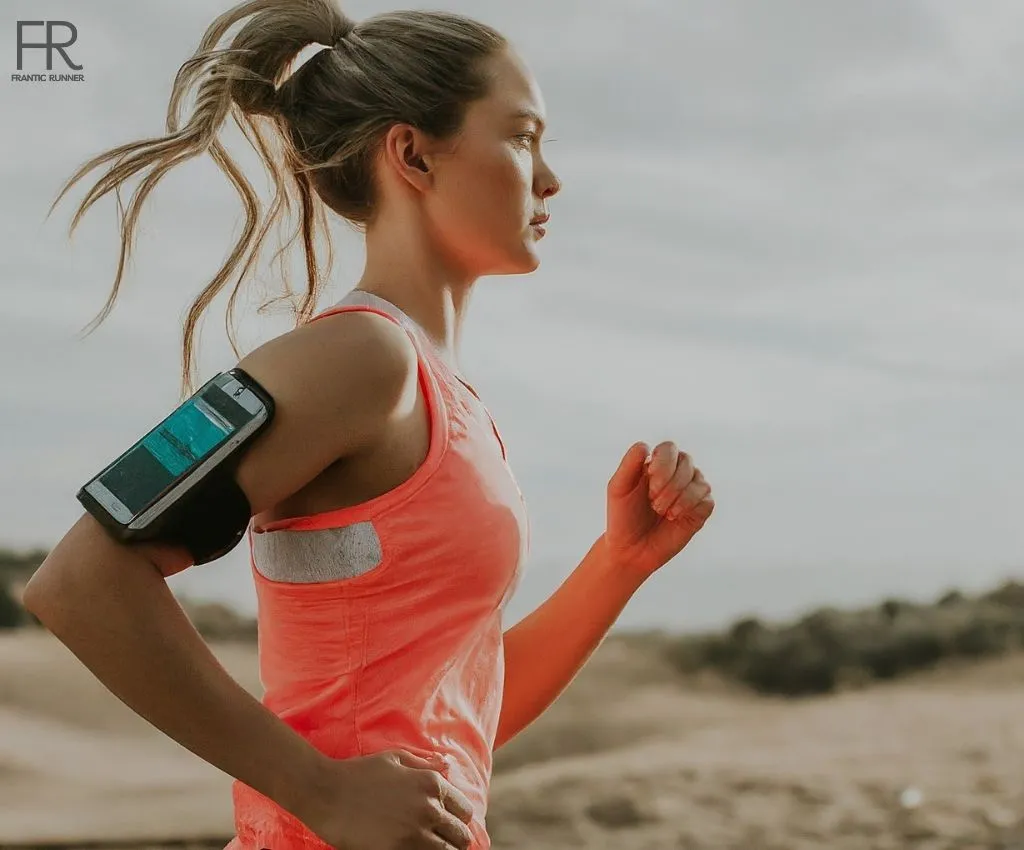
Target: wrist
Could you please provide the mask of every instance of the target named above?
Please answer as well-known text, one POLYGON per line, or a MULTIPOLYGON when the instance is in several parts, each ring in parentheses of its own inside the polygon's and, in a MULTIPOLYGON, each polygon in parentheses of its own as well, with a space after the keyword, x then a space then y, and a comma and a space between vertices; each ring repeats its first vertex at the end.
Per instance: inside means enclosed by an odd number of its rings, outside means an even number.
POLYGON ((600 575, 603 586, 615 589, 627 598, 633 595, 649 576, 637 569, 630 559, 616 552, 608 543, 606 534, 602 533, 591 549, 591 559, 595 573, 600 575))
POLYGON ((275 803, 304 823, 315 816, 317 811, 322 805, 321 801, 329 796, 331 770, 337 766, 337 760, 329 758, 310 744, 306 743, 288 765, 283 765, 277 776, 277 780, 270 796, 275 803))

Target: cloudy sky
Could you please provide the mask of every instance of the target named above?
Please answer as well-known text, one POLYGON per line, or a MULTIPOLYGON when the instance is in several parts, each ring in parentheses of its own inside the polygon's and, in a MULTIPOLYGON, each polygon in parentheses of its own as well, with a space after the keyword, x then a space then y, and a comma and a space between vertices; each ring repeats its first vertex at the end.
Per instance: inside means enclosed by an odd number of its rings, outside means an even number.
MULTIPOLYGON (((749 611, 783 616, 820 603, 851 604, 896 594, 927 598, 954 584, 975 589, 1024 572, 1021 485, 1024 475, 1024 287, 1024 4, 1010 0, 904 2, 607 0, 448 0, 446 8, 475 15, 506 31, 533 67, 545 93, 551 126, 548 156, 564 181, 537 274, 481 281, 467 328, 463 364, 495 413, 532 513, 534 552, 509 620, 517 619, 555 590, 602 528, 604 483, 631 441, 674 439, 694 456, 715 488, 719 508, 699 538, 640 591, 619 623, 687 628, 715 625, 749 611)), ((137 260, 114 315, 87 339, 76 336, 102 306, 112 279, 117 247, 115 204, 101 204, 69 243, 70 202, 43 220, 60 182, 86 157, 123 141, 160 133, 173 74, 226 1, 186 0, 165 4, 10 0, 0 13, 5 71, 14 72, 16 20, 72 20, 80 34, 71 56, 84 67, 84 83, 25 84, 0 78, 0 264, 0 543, 51 547, 79 515, 76 488, 169 410, 177 398, 180 328, 184 311, 232 244, 240 212, 232 191, 210 162, 190 163, 165 181, 145 215, 137 260)), ((175 590, 255 606, 243 547, 173 580, 175 590)), ((203 327, 202 375, 234 365, 223 330, 223 299, 203 327)), ((362 268, 360 243, 339 229, 339 258, 323 307, 345 294, 362 268)), ((287 329, 287 315, 254 316, 239 328, 246 350, 287 329)), ((345 10, 359 19, 392 7, 352 1, 345 10)))

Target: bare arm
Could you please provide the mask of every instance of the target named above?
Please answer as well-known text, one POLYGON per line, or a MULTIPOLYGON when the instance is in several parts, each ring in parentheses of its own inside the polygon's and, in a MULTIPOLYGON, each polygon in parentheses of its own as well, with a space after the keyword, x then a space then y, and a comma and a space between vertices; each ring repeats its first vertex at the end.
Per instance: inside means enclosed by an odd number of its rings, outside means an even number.
MULTIPOLYGON (((157 544, 124 545, 114 540, 86 513, 56 546, 26 586, 24 605, 93 672, 113 694, 167 735, 208 762, 259 791, 304 821, 303 806, 317 780, 324 757, 233 680, 201 639, 164 580, 192 563, 185 551, 157 544)), ((388 424, 412 413, 416 399, 415 354, 405 332, 381 318, 364 313, 322 319, 266 344, 239 363, 271 393, 276 403, 276 418, 242 459, 236 477, 256 514, 291 495, 337 459, 371 444, 388 424)))
POLYGON ((498 749, 531 724, 551 705, 573 680, 599 646, 639 586, 639 582, 609 560, 602 535, 591 548, 583 560, 550 598, 504 634, 505 672, 504 694, 494 749, 498 749))

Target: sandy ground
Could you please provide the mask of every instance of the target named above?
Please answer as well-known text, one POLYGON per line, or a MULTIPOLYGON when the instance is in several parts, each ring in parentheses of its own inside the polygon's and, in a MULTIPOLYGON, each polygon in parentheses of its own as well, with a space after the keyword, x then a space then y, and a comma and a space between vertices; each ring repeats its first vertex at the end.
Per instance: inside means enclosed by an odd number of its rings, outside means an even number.
MULTIPOLYGON (((643 648, 609 640, 570 689, 538 723, 498 753, 489 822, 495 848, 549 850, 577 847, 627 850, 805 848, 992 848, 1024 850, 1024 657, 1019 656, 829 698, 798 703, 754 698, 715 682, 682 682, 643 648)), ((163 844, 222 846, 231 836, 230 780, 157 732, 108 693, 69 652, 44 632, 0 633, 0 848, 53 846, 139 847, 163 844)), ((259 689, 252 646, 224 644, 214 648, 233 675, 255 694, 259 689)))

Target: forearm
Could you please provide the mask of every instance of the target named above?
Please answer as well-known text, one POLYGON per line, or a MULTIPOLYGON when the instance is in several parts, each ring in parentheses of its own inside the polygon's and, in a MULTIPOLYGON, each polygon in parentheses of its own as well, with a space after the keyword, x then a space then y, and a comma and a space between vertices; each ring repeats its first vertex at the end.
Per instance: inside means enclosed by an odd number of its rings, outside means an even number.
POLYGON ((175 741, 231 776, 240 779, 297 816, 302 788, 308 788, 321 757, 316 750, 231 678, 197 633, 156 568, 135 550, 100 539, 80 527, 89 523, 83 520, 45 561, 26 589, 25 606, 119 699, 175 741))
POLYGON ((640 584, 636 576, 608 561, 603 535, 591 548, 579 565, 548 600, 504 635, 505 668, 504 695, 495 745, 497 749, 525 728, 549 707, 568 685, 600 644, 640 584))

